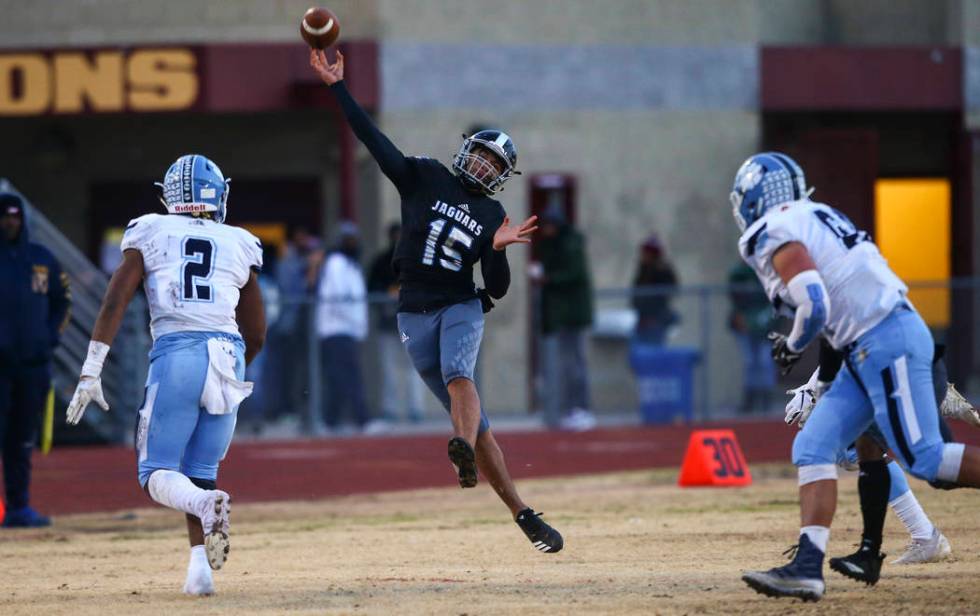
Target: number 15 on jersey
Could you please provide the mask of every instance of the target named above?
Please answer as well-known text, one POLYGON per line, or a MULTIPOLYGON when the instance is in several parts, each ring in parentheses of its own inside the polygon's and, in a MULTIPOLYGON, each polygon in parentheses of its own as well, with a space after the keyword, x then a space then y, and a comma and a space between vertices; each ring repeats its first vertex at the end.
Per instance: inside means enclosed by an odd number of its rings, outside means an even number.
POLYGON ((423 264, 430 266, 434 264, 437 258, 440 266, 451 271, 460 271, 463 265, 462 255, 456 248, 458 244, 469 250, 473 243, 473 237, 457 226, 450 224, 444 219, 435 219, 429 225, 430 231, 426 241, 424 253, 422 260, 423 264), (450 230, 442 237, 447 226, 450 230))

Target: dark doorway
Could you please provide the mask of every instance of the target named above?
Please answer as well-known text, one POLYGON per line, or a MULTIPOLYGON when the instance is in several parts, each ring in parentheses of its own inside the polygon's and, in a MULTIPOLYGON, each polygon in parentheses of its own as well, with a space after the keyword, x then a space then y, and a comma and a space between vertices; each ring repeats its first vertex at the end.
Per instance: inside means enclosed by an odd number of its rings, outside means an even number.
MULTIPOLYGON (((232 179, 227 222, 237 226, 254 227, 258 230, 282 227, 283 237, 287 228, 296 225, 303 225, 310 229, 319 229, 321 224, 322 200, 319 178, 232 179)), ((158 198, 159 190, 153 183, 157 179, 147 179, 140 181, 94 183, 90 190, 89 239, 88 254, 96 263, 100 262, 100 251, 107 231, 124 228, 130 219, 149 213, 165 211, 158 198)))

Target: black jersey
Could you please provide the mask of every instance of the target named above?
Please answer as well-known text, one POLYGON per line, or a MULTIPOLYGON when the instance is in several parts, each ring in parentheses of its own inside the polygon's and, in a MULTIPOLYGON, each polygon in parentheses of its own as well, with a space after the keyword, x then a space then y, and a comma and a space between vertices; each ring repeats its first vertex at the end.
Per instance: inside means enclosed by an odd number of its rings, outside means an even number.
POLYGON ((331 86, 354 132, 375 158, 384 174, 394 183, 401 197, 402 232, 394 254, 393 264, 400 284, 399 312, 425 312, 478 297, 473 280, 473 266, 479 260, 488 294, 497 299, 506 293, 510 280, 509 268, 504 251, 493 251, 493 236, 504 220, 504 209, 499 202, 481 193, 467 190, 462 183, 445 165, 431 158, 405 157, 378 129, 353 99, 341 81, 331 86))

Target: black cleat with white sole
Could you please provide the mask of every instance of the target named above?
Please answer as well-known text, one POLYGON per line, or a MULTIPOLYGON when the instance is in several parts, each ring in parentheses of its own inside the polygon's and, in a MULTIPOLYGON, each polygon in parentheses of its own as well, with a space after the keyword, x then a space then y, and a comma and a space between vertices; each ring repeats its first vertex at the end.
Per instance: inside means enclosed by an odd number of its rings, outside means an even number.
POLYGON ((822 575, 823 553, 809 539, 806 535, 801 535, 799 544, 789 549, 787 553, 793 552, 793 560, 787 565, 764 571, 747 572, 741 577, 745 583, 758 592, 770 597, 793 597, 808 601, 817 601, 822 598, 825 588, 825 584, 822 575))
POLYGON ((560 533, 541 519, 541 513, 535 513, 530 507, 519 512, 515 520, 530 541, 536 550, 546 553, 554 553, 560 551, 563 547, 563 539, 560 533))
POLYGON ((879 580, 882 563, 886 555, 866 545, 862 545, 855 553, 844 557, 831 558, 828 563, 831 569, 851 579, 873 586, 879 580))
POLYGON ((474 450, 466 440, 460 437, 453 437, 448 444, 448 456, 458 475, 458 479, 460 487, 465 488, 471 488, 476 486, 478 482, 477 468, 474 450))

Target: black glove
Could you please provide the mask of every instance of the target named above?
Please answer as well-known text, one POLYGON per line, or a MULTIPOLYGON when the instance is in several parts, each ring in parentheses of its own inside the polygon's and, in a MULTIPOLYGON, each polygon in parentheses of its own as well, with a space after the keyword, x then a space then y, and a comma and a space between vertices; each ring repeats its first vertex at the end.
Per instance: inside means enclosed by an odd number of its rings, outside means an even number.
POLYGON ((482 310, 484 314, 489 313, 495 306, 488 292, 484 289, 478 289, 477 293, 482 305, 482 310))
POLYGON ((772 358, 776 364, 780 369, 780 374, 784 376, 788 374, 796 363, 801 357, 803 353, 794 352, 789 349, 787 336, 777 332, 769 332, 767 337, 770 341, 772 346, 771 353, 772 358))

